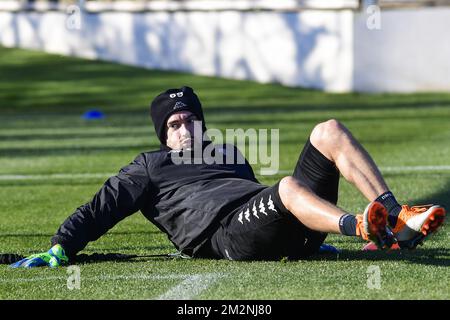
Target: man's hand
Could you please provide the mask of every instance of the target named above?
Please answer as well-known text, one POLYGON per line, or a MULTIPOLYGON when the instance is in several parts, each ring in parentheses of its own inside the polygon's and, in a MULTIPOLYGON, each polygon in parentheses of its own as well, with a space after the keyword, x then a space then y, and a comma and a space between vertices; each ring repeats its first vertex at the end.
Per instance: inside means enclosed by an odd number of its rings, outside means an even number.
POLYGON ((68 262, 68 258, 65 254, 64 249, 58 244, 56 244, 47 252, 32 255, 15 263, 9 266, 13 268, 18 268, 22 267, 25 268, 29 268, 43 266, 57 267, 62 265, 68 262))

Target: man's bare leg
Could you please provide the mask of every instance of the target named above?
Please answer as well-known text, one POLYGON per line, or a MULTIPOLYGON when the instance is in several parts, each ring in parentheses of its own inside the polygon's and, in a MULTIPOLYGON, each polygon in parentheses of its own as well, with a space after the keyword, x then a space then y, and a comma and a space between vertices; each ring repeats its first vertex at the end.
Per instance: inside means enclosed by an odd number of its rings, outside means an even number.
MULTIPOLYGON (((311 133, 310 140, 313 146, 334 163, 345 179, 355 185, 369 201, 372 201, 382 194, 389 190, 386 184, 374 162, 368 154, 345 127, 336 120, 329 120, 329 121, 318 124, 311 133)), ((304 225, 313 230, 330 233, 342 233, 342 229, 339 224, 342 217, 349 214, 348 213, 314 194, 308 187, 298 180, 291 176, 283 178, 280 182, 279 191, 281 199, 286 208, 298 218, 304 225)), ((356 226, 355 219, 352 224, 356 226)))
MULTIPOLYGON (((305 185, 299 180, 291 176, 287 176, 280 181, 279 188, 279 193, 281 200, 286 208, 300 221, 309 229, 326 233, 334 233, 354 236, 358 236, 365 240, 370 240, 375 242, 377 247, 390 247, 392 242, 387 234, 386 225, 387 212, 385 207, 376 202, 369 204, 364 215, 356 217, 347 213, 330 203, 317 196, 305 185), (354 223, 352 225, 351 232, 342 232, 340 225, 340 221, 342 217, 350 217, 354 223)), ((343 231, 350 230, 348 228, 343 231)))
POLYGON ((334 163, 345 179, 354 185, 369 201, 373 201, 380 195, 388 191, 389 189, 380 172, 373 160, 361 145, 352 135, 348 129, 336 120, 329 120, 318 125, 313 129, 310 139, 313 146, 321 152, 326 157, 334 163))
POLYGON ((331 203, 319 197, 310 190, 308 186, 307 186, 297 179, 291 176, 282 178, 279 184, 279 195, 284 206, 299 220, 307 227, 312 230, 328 233, 340 233, 339 219, 347 213, 331 203))
MULTIPOLYGON (((401 247, 414 248, 423 241, 425 237, 437 231, 444 222, 446 212, 444 208, 438 205, 412 208, 400 206, 389 189, 380 172, 372 159, 347 128, 334 119, 318 124, 314 129, 310 137, 311 144, 327 158, 334 163, 345 179, 352 183, 372 203, 368 206, 378 206, 381 201, 382 210, 388 210, 388 223, 395 235, 401 247), (398 219, 402 223, 397 223, 398 219)), ((285 177, 280 181, 279 190, 281 200, 287 209, 300 221, 312 230, 331 233, 340 233, 346 235, 360 235, 361 227, 361 216, 357 217, 347 213, 317 196, 305 185, 293 177, 285 177)))

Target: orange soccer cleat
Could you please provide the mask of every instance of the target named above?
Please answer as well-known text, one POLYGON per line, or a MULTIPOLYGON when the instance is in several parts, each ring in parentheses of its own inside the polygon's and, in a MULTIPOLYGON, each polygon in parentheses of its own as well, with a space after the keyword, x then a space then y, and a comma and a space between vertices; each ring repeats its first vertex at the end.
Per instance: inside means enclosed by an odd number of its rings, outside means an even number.
POLYGON ((410 207, 404 204, 401 211, 398 216, 397 222, 392 231, 396 237, 401 248, 405 248, 412 249, 416 248, 418 244, 422 244, 426 238, 437 231, 444 223, 446 212, 444 208, 438 205, 432 205, 416 206, 410 207))
MULTIPOLYGON (((391 249, 415 249, 419 244, 423 244, 423 241, 432 234, 436 232, 444 223, 446 212, 444 208, 438 205, 432 205, 416 206, 410 207, 404 204, 401 211, 398 216, 397 222, 395 226, 392 230, 398 242, 398 245, 394 245, 391 249)), ((373 243, 369 243, 363 247, 364 251, 378 250, 377 246, 373 243)))
POLYGON ((387 225, 387 220, 388 214, 387 210, 381 203, 377 202, 371 202, 366 208, 363 215, 356 215, 357 222, 356 231, 356 235, 367 241, 372 241, 376 246, 376 247, 381 249, 390 248, 396 241, 395 237, 390 229, 387 225))

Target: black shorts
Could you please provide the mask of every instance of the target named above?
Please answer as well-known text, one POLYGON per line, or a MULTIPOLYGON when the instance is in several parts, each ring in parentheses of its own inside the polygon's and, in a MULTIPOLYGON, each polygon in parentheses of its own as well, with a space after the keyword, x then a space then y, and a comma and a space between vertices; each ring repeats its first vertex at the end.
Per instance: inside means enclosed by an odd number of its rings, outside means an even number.
MULTIPOLYGON (((328 234, 311 230, 305 226, 291 213, 282 204, 278 191, 279 182, 272 187, 268 187, 232 212, 222 221, 220 226, 200 250, 196 253, 195 257, 237 260, 278 260, 284 257, 291 259, 299 259, 307 257, 316 252, 328 234)), ((317 150, 308 140, 298 160, 293 176, 309 186, 314 193, 333 204, 337 204, 339 177, 339 172, 333 163, 317 150)))

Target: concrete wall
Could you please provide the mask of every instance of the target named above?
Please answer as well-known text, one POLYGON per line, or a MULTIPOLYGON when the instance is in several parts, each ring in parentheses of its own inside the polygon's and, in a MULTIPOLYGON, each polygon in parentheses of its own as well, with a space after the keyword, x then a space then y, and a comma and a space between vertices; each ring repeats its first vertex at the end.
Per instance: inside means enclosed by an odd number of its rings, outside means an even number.
POLYGON ((450 91, 450 8, 421 8, 413 10, 400 10, 382 11, 381 16, 381 29, 369 30, 366 26, 366 15, 361 14, 355 15, 354 24, 353 59, 354 63, 353 76, 353 90, 378 92, 383 91, 408 92, 419 91, 450 91))
POLYGON ((147 12, 143 13, 117 12, 83 13, 80 28, 74 28, 69 16, 64 12, 14 12, 0 11, 0 44, 9 47, 31 48, 54 53, 106 60, 151 68, 185 71, 203 75, 210 75, 238 79, 247 79, 263 82, 276 82, 291 86, 302 86, 335 92, 358 91, 418 91, 441 90, 450 91, 450 39, 447 33, 450 28, 450 9, 437 8, 433 9, 405 10, 381 12, 381 30, 369 30, 366 25, 368 15, 364 12, 345 10, 328 11, 320 10, 308 10, 296 12, 199 11, 177 12, 147 12))

